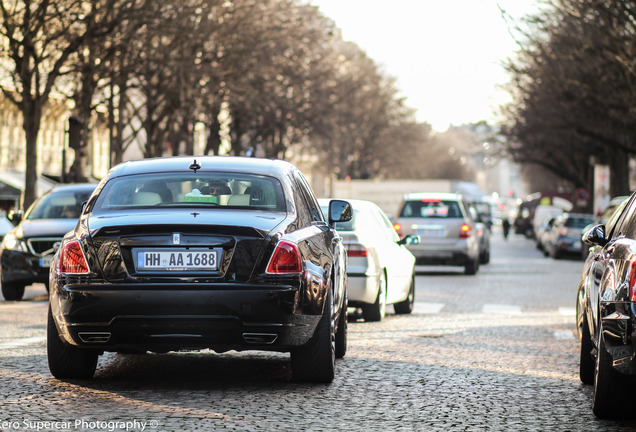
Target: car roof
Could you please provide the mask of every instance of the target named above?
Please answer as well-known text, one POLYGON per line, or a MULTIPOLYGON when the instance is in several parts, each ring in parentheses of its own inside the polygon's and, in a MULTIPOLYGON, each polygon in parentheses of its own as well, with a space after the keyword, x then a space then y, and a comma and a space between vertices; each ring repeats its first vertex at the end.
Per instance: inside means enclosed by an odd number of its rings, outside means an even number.
POLYGON ((114 167, 109 171, 109 178, 135 174, 141 174, 163 172, 192 172, 190 165, 195 162, 200 165, 196 172, 247 172, 259 175, 266 175, 278 177, 282 177, 295 167, 291 163, 279 160, 259 158, 228 156, 179 156, 175 157, 152 158, 125 162, 114 167))
POLYGON ((413 200, 430 199, 455 200, 463 200, 463 196, 457 193, 427 192, 423 193, 410 193, 405 195, 404 198, 405 201, 413 200))
POLYGON ((97 183, 75 183, 73 184, 61 184, 57 185, 50 189, 47 193, 66 191, 92 191, 97 187, 97 183))

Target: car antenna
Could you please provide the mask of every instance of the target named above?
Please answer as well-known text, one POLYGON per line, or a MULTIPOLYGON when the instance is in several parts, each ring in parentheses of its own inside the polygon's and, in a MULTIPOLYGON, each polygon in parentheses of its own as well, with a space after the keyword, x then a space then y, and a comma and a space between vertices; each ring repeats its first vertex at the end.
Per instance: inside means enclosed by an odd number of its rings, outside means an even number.
POLYGON ((189 165, 189 168, 193 170, 195 174, 197 170, 201 169, 201 165, 198 163, 197 162, 195 158, 194 161, 194 162, 189 165))

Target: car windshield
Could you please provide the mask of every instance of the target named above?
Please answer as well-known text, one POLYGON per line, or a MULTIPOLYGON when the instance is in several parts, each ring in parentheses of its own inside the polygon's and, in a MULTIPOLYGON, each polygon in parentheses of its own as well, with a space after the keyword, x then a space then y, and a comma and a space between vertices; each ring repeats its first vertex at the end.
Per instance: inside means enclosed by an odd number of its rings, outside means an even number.
POLYGON ((30 208, 25 217, 27 220, 44 219, 77 219, 80 215, 82 204, 88 200, 92 190, 83 190, 79 191, 65 190, 55 191, 45 195, 30 208))
POLYGON ((401 217, 410 218, 463 218, 457 201, 430 199, 432 200, 424 199, 417 201, 409 201, 405 203, 400 215, 401 217))
POLYGON ((255 209, 281 212, 285 211, 285 202, 282 187, 279 181, 275 178, 244 173, 205 173, 163 174, 142 174, 118 177, 110 180, 101 192, 92 210, 95 213, 119 209, 159 207, 217 207, 243 209, 255 209))

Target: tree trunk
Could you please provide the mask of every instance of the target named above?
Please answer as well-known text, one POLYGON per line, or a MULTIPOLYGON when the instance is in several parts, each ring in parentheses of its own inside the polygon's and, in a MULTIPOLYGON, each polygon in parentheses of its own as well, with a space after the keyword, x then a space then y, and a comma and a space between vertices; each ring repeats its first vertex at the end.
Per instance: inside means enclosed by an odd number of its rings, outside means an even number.
POLYGON ((26 156, 25 179, 25 186, 22 204, 22 209, 26 210, 38 197, 37 184, 38 171, 37 164, 38 159, 37 142, 39 132, 41 115, 42 108, 35 101, 28 109, 23 111, 24 118, 23 125, 26 141, 26 156))
POLYGON ((608 159, 610 170, 610 196, 612 197, 631 194, 629 183, 629 156, 622 148, 614 148, 611 155, 608 159))

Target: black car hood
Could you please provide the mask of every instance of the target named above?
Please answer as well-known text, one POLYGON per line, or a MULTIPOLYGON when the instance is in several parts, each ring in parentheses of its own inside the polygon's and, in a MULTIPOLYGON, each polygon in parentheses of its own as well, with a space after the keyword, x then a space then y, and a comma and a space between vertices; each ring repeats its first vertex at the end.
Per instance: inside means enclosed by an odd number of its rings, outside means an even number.
POLYGON ((68 232, 74 229, 77 224, 77 219, 33 219, 31 220, 24 220, 18 227, 17 233, 21 232, 23 238, 44 237, 57 237, 61 238, 68 232))

